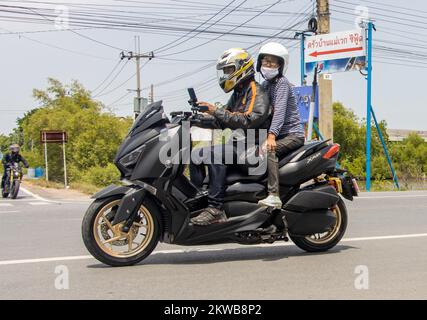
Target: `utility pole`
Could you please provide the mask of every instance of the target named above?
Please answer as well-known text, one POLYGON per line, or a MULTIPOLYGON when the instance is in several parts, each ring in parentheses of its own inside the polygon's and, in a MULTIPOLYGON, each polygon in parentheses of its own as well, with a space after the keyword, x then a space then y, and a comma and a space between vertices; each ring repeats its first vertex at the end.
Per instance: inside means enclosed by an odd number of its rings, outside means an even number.
POLYGON ((150 60, 155 57, 154 56, 153 51, 148 54, 141 54, 140 51, 140 40, 139 36, 135 36, 135 48, 137 53, 135 53, 131 51, 127 53, 121 52, 121 58, 122 60, 126 58, 129 60, 131 59, 135 59, 136 63, 137 88, 136 89, 137 97, 135 98, 134 107, 135 118, 138 116, 141 111, 142 103, 141 91, 140 64, 140 59, 143 58, 147 58, 150 60))
MULTIPOLYGON (((333 139, 333 120, 332 81, 329 76, 328 80, 323 73, 319 78, 319 128, 325 140, 328 139, 333 139)), ((329 0, 316 0, 317 6, 318 30, 318 34, 323 34, 330 33, 330 21, 329 0)))

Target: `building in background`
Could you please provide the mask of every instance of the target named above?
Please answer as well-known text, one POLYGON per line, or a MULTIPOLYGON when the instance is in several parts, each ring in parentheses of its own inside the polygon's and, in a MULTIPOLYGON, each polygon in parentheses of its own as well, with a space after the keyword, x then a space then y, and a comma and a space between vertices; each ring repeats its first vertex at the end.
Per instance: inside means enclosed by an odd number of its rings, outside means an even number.
POLYGON ((402 141, 406 138, 407 138, 410 133, 415 133, 421 137, 427 142, 427 131, 408 130, 406 129, 387 129, 387 133, 390 141, 397 142, 402 141))

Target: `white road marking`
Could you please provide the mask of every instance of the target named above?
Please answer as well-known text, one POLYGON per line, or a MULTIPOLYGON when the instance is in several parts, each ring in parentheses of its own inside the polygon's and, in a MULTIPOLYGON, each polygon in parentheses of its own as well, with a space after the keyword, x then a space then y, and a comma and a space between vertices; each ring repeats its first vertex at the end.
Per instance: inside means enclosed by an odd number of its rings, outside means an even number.
POLYGON ((22 198, 18 197, 17 199, 10 200, 6 200, 10 202, 3 202, 2 200, 2 203, 11 203, 24 202, 35 201, 35 199, 31 198, 24 198, 26 197, 22 198))
MULTIPOLYGON (((30 191, 26 189, 21 187, 21 190, 38 200, 49 203, 62 204, 88 204, 92 202, 92 200, 91 199, 83 200, 67 200, 69 199, 52 200, 46 199, 38 195, 33 193, 30 191)), ((24 201, 24 199, 21 200, 24 201)), ((28 200, 29 199, 25 200, 28 201, 28 200)))
POLYGON ((38 200, 40 200, 46 202, 55 203, 59 203, 56 201, 54 201, 46 199, 38 195, 33 193, 26 189, 22 187, 20 189, 24 192, 38 200))
POLYGON ((14 206, 10 203, 0 203, 0 207, 9 207, 14 206))
POLYGON ((367 237, 349 238, 345 238, 340 241, 346 242, 357 241, 363 241, 380 240, 399 239, 413 238, 426 237, 427 237, 427 233, 424 233, 420 234, 415 234, 399 235, 385 236, 367 237))
MULTIPOLYGON (((85 255, 81 256, 74 256, 56 257, 46 258, 32 259, 10 260, 0 261, 0 265, 10 265, 25 264, 47 262, 67 261, 74 260, 80 260, 95 259, 90 255, 85 255)), ((389 236, 358 237, 356 238, 345 238, 340 241, 342 242, 352 242, 363 241, 384 240, 397 239, 416 238, 427 237, 427 233, 421 233, 419 234, 393 235, 389 236)), ((161 250, 155 251, 150 255, 163 254, 181 253, 204 252, 221 251, 229 249, 236 249, 234 248, 203 248, 201 249, 185 249, 165 250, 161 250)), ((291 246, 295 245, 291 242, 287 242, 289 243, 262 244, 247 246, 237 247, 240 248, 247 248, 260 247, 265 248, 270 247, 291 246)))
POLYGON ((423 197, 427 197, 427 195, 397 195, 393 196, 363 196, 355 197, 354 199, 358 200, 361 199, 379 199, 396 198, 414 198, 423 197))
POLYGON ((30 205, 49 205, 52 203, 42 202, 29 202, 30 205))
POLYGON ((48 258, 36 259, 32 259, 14 260, 0 261, 0 265, 6 265, 25 264, 32 263, 47 262, 60 261, 75 260, 88 259, 93 258, 92 256, 88 255, 86 256, 79 256, 59 257, 48 258))
POLYGON ((2 213, 16 213, 21 211, 0 211, 0 215, 2 213))

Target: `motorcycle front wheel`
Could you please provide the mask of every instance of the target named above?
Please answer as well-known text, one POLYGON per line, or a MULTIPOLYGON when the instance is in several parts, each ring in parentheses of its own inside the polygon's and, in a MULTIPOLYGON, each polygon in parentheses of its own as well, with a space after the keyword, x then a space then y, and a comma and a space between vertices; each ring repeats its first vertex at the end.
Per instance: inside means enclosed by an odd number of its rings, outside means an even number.
POLYGON ((20 181, 18 180, 14 180, 12 184, 10 195, 12 199, 16 199, 19 192, 20 185, 20 181))
POLYGON ((335 225, 332 229, 327 232, 319 234, 315 234, 305 237, 290 235, 291 240, 300 248, 308 252, 321 252, 326 251, 336 246, 341 239, 344 235, 347 227, 347 210, 343 200, 341 198, 337 205, 330 210, 336 215, 336 221, 335 225))
POLYGON ((130 229, 128 233, 122 231, 123 222, 113 226, 112 222, 117 211, 121 198, 116 196, 94 201, 87 210, 82 223, 82 235, 84 243, 87 249, 95 258, 101 262, 114 267, 119 266, 127 266, 136 264, 146 258, 155 248, 159 240, 160 234, 160 225, 158 221, 158 210, 156 204, 148 198, 145 199, 143 204, 140 206, 137 217, 130 229))

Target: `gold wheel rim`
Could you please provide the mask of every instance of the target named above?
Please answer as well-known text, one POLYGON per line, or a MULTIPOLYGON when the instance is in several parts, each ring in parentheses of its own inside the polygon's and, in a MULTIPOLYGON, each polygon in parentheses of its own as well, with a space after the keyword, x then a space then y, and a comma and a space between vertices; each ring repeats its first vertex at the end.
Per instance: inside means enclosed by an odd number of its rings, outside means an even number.
POLYGON ((120 200, 114 200, 103 207, 98 213, 94 220, 93 229, 94 237, 99 248, 105 253, 111 256, 119 258, 127 258, 132 257, 140 253, 146 249, 152 238, 154 233, 154 225, 153 218, 149 211, 145 206, 141 205, 139 209, 138 217, 127 233, 120 231, 125 222, 112 226, 110 221, 105 216, 115 207, 119 205, 120 200))
POLYGON ((336 218, 336 222, 334 226, 331 230, 324 233, 319 233, 315 234, 305 237, 306 240, 314 244, 324 244, 330 241, 336 237, 341 227, 342 221, 342 217, 341 212, 338 206, 336 206, 330 210, 335 214, 336 218))

